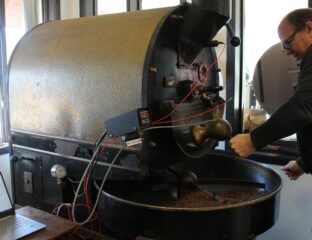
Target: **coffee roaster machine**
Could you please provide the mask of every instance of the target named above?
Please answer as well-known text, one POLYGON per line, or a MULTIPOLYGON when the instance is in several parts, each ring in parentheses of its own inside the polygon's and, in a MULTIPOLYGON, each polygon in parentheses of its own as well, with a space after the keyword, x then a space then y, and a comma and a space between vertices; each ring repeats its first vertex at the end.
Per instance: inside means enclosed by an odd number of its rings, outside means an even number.
MULTIPOLYGON (((278 217, 281 180, 278 174, 266 166, 242 158, 210 153, 220 141, 231 136, 231 126, 224 118, 224 108, 228 101, 219 96, 222 89, 216 49, 223 49, 225 44, 213 38, 224 25, 233 34, 229 26, 231 7, 231 0, 213 1, 193 0, 193 3, 174 7, 43 23, 34 28, 25 35, 14 50, 9 64, 10 106, 10 118, 12 133, 12 158, 16 203, 50 210, 59 202, 73 202, 75 189, 96 149, 106 133, 106 147, 98 156, 98 161, 90 176, 91 200, 100 191, 98 207, 104 227, 104 233, 110 233, 118 239, 134 239, 139 236, 151 239, 227 239, 236 240, 253 239, 273 225, 278 217), (252 200, 215 207, 178 207, 161 205, 164 200, 178 198, 186 188, 180 187, 185 183, 194 185, 206 192, 215 195, 223 189, 252 188, 268 194, 252 200), (108 176, 102 190, 98 182, 108 176)), ((232 45, 238 45, 240 40, 232 36, 232 45)))

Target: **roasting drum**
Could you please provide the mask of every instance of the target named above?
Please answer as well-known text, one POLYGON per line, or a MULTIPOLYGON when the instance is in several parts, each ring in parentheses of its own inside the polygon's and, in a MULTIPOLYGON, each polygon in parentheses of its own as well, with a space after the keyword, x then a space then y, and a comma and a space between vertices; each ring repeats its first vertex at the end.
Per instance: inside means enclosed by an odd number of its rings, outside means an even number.
MULTIPOLYGON (((200 72, 205 72, 200 84, 205 88, 220 89, 219 77, 220 71, 217 64, 215 47, 210 42, 220 29, 229 19, 229 0, 225 0, 209 5, 204 1, 198 0, 198 5, 183 5, 176 7, 149 10, 49 22, 36 26, 23 37, 13 52, 9 66, 10 121, 12 130, 18 132, 93 142, 97 140, 105 130, 104 121, 135 109, 145 107, 150 108, 153 120, 160 118, 173 109, 190 90, 186 87, 178 87, 184 84, 198 81, 200 72)), ((168 131, 148 132, 145 137, 144 148, 152 142, 159 146, 158 151, 167 154, 171 151, 176 156, 175 140, 179 143, 179 147, 194 157, 202 156, 216 145, 216 139, 206 139, 202 145, 195 144, 191 126, 168 131), (170 135, 175 135, 170 138, 170 143, 165 143, 170 135)), ((200 116, 194 120, 178 122, 178 124, 193 124, 223 117, 223 107, 215 107, 224 102, 216 90, 206 90, 206 101, 199 95, 181 105, 174 117, 182 119, 192 114, 214 109, 211 113, 200 116)), ((152 153, 148 154, 145 150, 145 158, 152 163, 152 153)), ((175 157, 172 161, 178 161, 175 157)))
POLYGON ((14 130, 94 141, 104 132, 104 119, 138 108, 142 106, 142 82, 145 59, 151 39, 158 25, 166 15, 170 13, 175 8, 164 8, 155 10, 139 11, 59 21, 48 22, 37 26, 26 34, 19 43, 13 52, 9 66, 9 86, 11 122, 11 126, 14 130))

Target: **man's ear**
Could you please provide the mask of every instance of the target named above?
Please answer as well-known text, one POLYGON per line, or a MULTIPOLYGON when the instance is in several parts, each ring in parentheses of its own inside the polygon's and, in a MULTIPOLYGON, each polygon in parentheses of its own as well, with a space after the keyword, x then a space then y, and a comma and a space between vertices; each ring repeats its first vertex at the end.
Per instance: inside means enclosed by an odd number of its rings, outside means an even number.
POLYGON ((312 21, 307 21, 306 24, 306 26, 311 33, 312 31, 312 21))

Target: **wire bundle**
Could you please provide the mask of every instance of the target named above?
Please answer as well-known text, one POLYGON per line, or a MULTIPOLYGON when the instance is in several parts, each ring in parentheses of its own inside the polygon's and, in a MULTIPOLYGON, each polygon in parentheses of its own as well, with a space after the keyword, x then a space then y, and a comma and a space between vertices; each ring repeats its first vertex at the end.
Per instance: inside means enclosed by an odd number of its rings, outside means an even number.
POLYGON ((59 216, 62 209, 66 210, 65 212, 68 219, 79 225, 72 233, 70 239, 75 237, 81 239, 87 239, 91 236, 84 236, 77 231, 86 224, 90 224, 90 229, 93 230, 93 222, 97 219, 100 225, 99 215, 96 210, 105 182, 112 167, 126 146, 127 145, 123 144, 108 167, 103 179, 94 204, 92 202, 90 198, 89 186, 89 182, 91 174, 96 165, 100 155, 106 149, 108 145, 118 140, 118 138, 112 138, 104 142, 106 134, 105 132, 100 139, 96 144, 96 148, 79 182, 69 178, 68 179, 72 184, 79 183, 78 187, 75 189, 73 185, 74 193, 74 198, 72 203, 60 203, 56 205, 52 212, 54 214, 59 216), (79 223, 76 217, 76 212, 77 208, 81 208, 85 209, 88 213, 88 217, 79 223), (84 196, 85 204, 77 203, 77 199, 84 196))
MULTIPOLYGON (((186 118, 179 119, 173 120, 165 120, 167 119, 173 115, 180 107, 190 96, 195 91, 199 84, 203 83, 204 79, 198 74, 198 80, 194 82, 190 90, 178 104, 166 115, 156 120, 152 121, 152 126, 170 123, 177 122, 179 122, 192 119, 206 114, 210 112, 215 110, 217 108, 222 107, 225 103, 217 105, 217 106, 212 109, 209 110, 204 112, 195 114, 186 118)), ((217 58, 208 66, 205 73, 207 74, 211 69, 218 61, 219 59, 222 55, 224 51, 225 47, 224 46, 221 52, 217 58)))

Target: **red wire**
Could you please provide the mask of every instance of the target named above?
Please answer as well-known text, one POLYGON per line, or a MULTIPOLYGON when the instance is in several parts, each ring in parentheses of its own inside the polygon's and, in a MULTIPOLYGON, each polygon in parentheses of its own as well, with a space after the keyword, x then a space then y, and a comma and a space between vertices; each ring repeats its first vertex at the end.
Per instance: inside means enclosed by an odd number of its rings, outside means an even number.
MULTIPOLYGON (((71 232, 69 239, 73 239, 71 238, 75 236, 78 237, 80 239, 87 239, 91 237, 92 237, 92 235, 86 236, 82 235, 84 234, 78 233, 79 229, 81 229, 82 225, 79 225, 79 226, 75 228, 75 230, 71 232)), ((95 217, 86 223, 89 223, 90 224, 89 229, 93 230, 93 221, 97 220, 100 221, 99 217, 98 219, 98 215, 99 214, 95 213, 95 217)), ((86 207, 89 212, 91 211, 90 207, 84 204, 79 204, 75 206, 78 207, 86 207)))
POLYGON ((86 204, 89 208, 91 206, 91 202, 89 196, 88 188, 89 174, 87 174, 85 179, 84 180, 84 192, 86 204))
MULTIPOLYGON (((95 162, 94 162, 91 167, 90 169, 89 167, 87 174, 86 174, 84 179, 83 180, 83 185, 84 189, 83 189, 88 213, 91 214, 93 206, 93 205, 89 197, 89 187, 88 189, 89 183, 88 185, 90 175, 92 170, 95 165, 95 162)), ((98 156, 102 153, 104 149, 106 149, 109 144, 116 141, 118 138, 119 137, 116 137, 112 138, 102 144, 101 143, 99 154, 98 152, 98 156)), ((90 228, 93 229, 93 225, 91 225, 90 228)), ((90 220, 90 224, 92 224, 91 222, 90 220)), ((96 213, 95 216, 97 217, 96 213)))
MULTIPOLYGON (((186 100, 194 91, 196 88, 199 82, 203 82, 202 81, 201 79, 198 79, 194 84, 190 91, 189 92, 175 107, 172 111, 163 117, 152 122, 151 124, 154 125, 161 124, 158 122, 160 122, 165 119, 173 115, 178 109, 186 100)), ((215 65, 219 59, 222 55, 224 51, 225 47, 224 46, 221 52, 217 58, 208 66, 207 72, 209 72, 213 65, 215 65)))
POLYGON ((198 85, 198 81, 196 81, 193 86, 189 92, 175 107, 172 111, 163 117, 159 118, 161 119, 156 120, 151 123, 152 125, 156 125, 160 123, 159 122, 173 115, 178 109, 186 100, 193 92, 197 86, 198 85))
POLYGON ((226 101, 220 104, 219 104, 212 108, 206 111, 195 114, 184 118, 172 120, 164 121, 156 123, 159 124, 163 124, 170 123, 179 122, 187 120, 193 119, 206 114, 211 112, 223 106, 228 103, 228 102, 232 100, 232 98, 231 98, 226 101))
MULTIPOLYGON (((84 189, 84 193, 86 204, 91 210, 93 206, 89 197, 89 191, 88 186, 89 178, 91 173, 91 169, 94 167, 95 163, 94 162, 92 166, 88 171, 84 179, 84 186, 83 184, 84 189)), ((115 141, 118 138, 111 138, 106 142, 101 145, 101 149, 99 153, 97 154, 100 155, 103 151, 103 150, 107 148, 108 144, 109 144, 115 141)))

